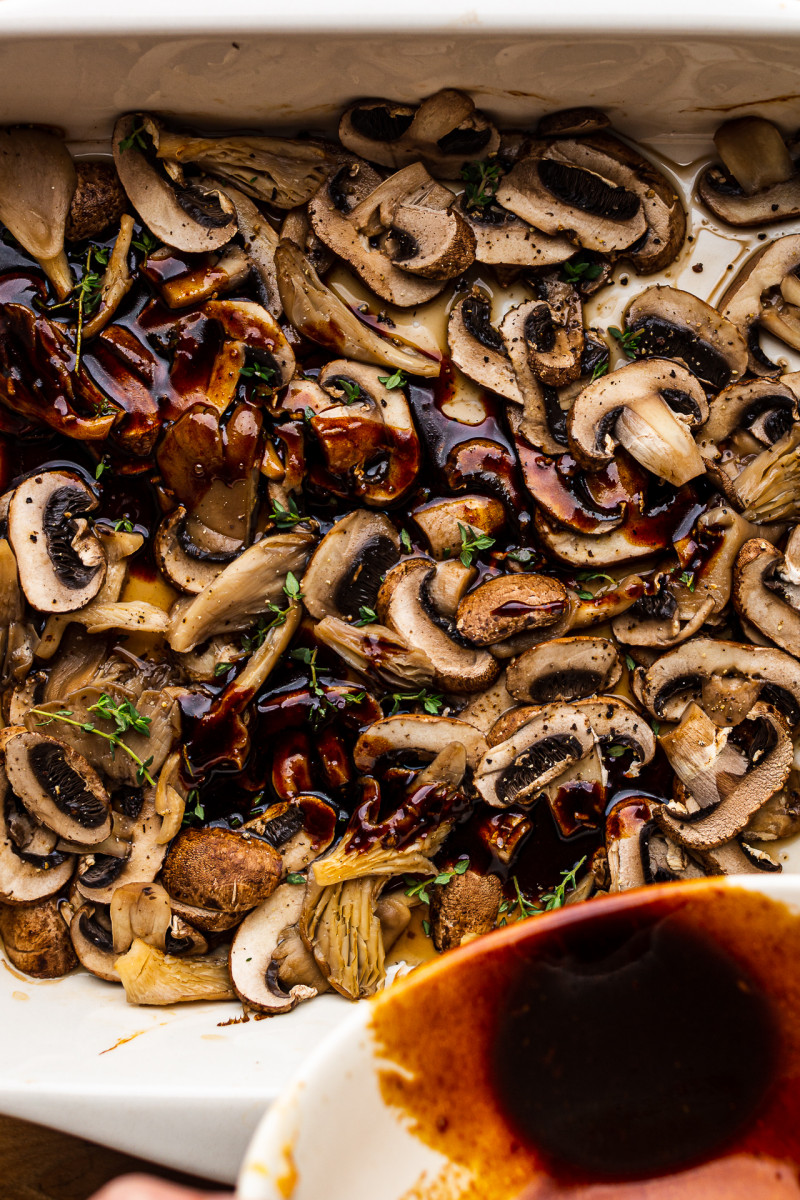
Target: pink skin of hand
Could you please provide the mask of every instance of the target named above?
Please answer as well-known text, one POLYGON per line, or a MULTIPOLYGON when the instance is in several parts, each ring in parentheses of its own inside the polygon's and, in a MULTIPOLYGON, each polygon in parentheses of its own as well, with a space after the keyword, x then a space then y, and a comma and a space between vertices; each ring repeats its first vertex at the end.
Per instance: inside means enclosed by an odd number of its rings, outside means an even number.
POLYGON ((90 1199, 93 1200, 231 1200, 231 1193, 209 1193, 181 1187, 142 1175, 131 1175, 113 1181, 105 1186, 90 1199))

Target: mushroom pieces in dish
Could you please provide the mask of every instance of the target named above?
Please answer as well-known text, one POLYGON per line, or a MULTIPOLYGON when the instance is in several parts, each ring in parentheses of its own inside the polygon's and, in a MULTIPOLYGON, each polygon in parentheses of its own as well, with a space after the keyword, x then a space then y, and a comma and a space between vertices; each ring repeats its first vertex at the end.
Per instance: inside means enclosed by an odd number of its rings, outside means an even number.
MULTIPOLYGON (((656 276, 685 248, 686 217, 675 183, 592 108, 545 115, 532 135, 503 130, 464 93, 449 88, 417 104, 359 100, 341 117, 339 144, 263 134, 187 134, 153 114, 125 114, 114 129, 114 163, 76 165, 54 132, 0 130, 10 175, 34 200, 23 213, 0 191, 9 265, 0 283, 0 932, 14 968, 54 978, 78 964, 144 1005, 234 996, 258 1015, 286 1013, 325 991, 353 999, 373 994, 428 938, 440 953, 498 926, 611 890, 717 874, 781 869, 782 840, 800 829, 800 786, 793 746, 800 724, 799 374, 767 357, 760 333, 800 346, 800 250, 792 233, 757 248, 714 306, 656 276), (599 329, 591 305, 621 270, 656 277, 599 329)), ((772 125, 753 120, 725 123, 716 140, 723 167, 704 172, 699 191, 716 216, 732 223, 793 210, 793 146, 772 125)))

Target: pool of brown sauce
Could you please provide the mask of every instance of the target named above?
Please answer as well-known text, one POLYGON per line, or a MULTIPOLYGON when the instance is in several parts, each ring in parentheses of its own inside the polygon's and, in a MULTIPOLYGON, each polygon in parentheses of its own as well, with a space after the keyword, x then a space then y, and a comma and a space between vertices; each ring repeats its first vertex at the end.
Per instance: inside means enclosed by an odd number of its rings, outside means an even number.
POLYGON ((420 1138, 474 1176, 468 1195, 490 1200, 667 1200, 695 1196, 710 1200, 787 1200, 800 1195, 800 918, 783 905, 753 892, 704 882, 655 888, 580 905, 500 931, 449 956, 379 998, 370 1020, 381 1058, 397 1065, 380 1071, 385 1102, 400 1109, 420 1138))

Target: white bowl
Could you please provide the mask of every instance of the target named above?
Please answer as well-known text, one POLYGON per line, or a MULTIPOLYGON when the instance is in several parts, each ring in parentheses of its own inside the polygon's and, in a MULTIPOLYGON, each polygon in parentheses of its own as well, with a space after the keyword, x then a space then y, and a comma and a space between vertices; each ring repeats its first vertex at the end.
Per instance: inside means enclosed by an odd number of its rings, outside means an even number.
MULTIPOLYGON (((800 4, 778 1, 678 0, 658 13, 644 11, 638 0, 613 0, 603 7, 581 0, 532 6, 529 0, 438 0, 406 0, 401 10, 361 0, 343 6, 315 3, 265 6, 264 0, 113 0, 3 0, 0 10, 0 120, 62 126, 80 151, 105 146, 113 120, 120 111, 151 109, 207 125, 296 129, 333 127, 337 113, 356 96, 383 95, 414 101, 448 84, 465 88, 503 124, 530 125, 542 111, 586 102, 605 108, 622 129, 683 164, 711 152, 710 136, 721 117, 758 111, 792 128, 800 124, 800 4)), ((240 1011, 236 1005, 199 1005, 160 1009, 129 1009, 120 991, 81 974, 55 983, 35 983, 7 969, 0 976, 0 1111, 54 1125, 156 1161, 232 1182, 241 1153, 262 1109, 280 1093, 305 1056, 332 1030, 353 1017, 346 1002, 327 995, 276 1020, 219 1028, 240 1011)))

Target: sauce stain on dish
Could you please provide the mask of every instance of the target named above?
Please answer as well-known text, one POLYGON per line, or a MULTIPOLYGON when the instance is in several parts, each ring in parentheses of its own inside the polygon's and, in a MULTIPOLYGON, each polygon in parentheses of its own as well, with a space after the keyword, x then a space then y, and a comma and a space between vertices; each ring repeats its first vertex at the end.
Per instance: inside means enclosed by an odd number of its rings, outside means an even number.
POLYGON ((490 1200, 520 1196, 527 1200, 667 1200, 680 1196, 773 1198, 800 1197, 800 920, 783 905, 746 890, 704 884, 652 889, 561 911, 540 924, 529 920, 494 935, 489 946, 479 941, 377 1000, 370 1023, 384 1066, 380 1080, 384 1101, 400 1110, 422 1140, 472 1175, 469 1193, 490 1200), (425 1022, 419 1020, 419 989, 424 989, 425 1022))

